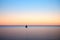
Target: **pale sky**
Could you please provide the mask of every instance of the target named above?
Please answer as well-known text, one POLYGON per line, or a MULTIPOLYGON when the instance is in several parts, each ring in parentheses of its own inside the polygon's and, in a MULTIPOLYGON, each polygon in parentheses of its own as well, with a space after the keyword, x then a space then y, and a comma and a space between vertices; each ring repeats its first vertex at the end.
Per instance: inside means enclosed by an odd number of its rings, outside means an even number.
POLYGON ((60 25, 60 0, 0 0, 0 25, 26 25, 24 24, 33 25, 60 25))

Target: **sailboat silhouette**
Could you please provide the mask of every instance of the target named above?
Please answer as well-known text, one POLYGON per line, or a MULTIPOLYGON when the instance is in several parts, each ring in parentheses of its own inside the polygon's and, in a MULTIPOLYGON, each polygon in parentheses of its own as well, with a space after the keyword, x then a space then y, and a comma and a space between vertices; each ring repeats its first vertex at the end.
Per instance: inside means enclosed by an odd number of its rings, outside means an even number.
POLYGON ((29 27, 27 26, 26 24, 25 28, 29 27))

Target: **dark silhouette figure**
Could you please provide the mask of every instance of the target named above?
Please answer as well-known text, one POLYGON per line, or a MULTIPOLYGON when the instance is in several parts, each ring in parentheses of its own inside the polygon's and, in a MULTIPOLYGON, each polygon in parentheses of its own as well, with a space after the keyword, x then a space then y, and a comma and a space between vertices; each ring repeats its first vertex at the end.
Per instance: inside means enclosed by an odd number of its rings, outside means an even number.
POLYGON ((27 26, 26 24, 25 28, 29 27, 27 26))

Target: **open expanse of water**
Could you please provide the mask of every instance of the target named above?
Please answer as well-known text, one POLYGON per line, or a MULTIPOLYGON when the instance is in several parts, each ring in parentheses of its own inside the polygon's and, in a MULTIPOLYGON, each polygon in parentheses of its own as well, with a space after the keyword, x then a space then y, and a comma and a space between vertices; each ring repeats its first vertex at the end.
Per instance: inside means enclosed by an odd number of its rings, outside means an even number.
POLYGON ((28 26, 28 28, 26 28, 23 26, 0 26, 0 40, 60 40, 60 26, 28 26))

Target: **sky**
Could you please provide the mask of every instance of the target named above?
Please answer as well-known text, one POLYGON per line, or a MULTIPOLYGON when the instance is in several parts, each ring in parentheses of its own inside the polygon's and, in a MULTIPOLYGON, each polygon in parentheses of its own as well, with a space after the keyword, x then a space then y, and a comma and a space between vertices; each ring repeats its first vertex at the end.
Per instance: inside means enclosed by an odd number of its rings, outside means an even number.
POLYGON ((27 25, 25 24, 30 25, 60 25, 60 0, 0 0, 0 25, 27 25))

